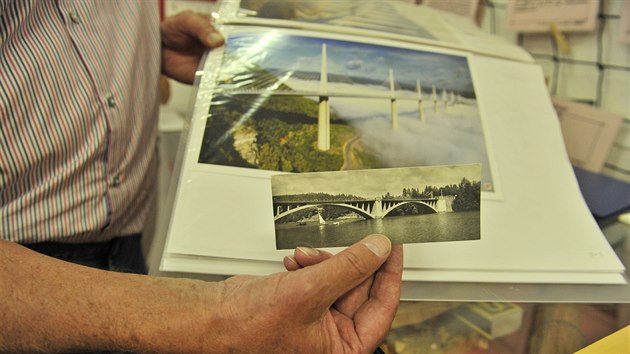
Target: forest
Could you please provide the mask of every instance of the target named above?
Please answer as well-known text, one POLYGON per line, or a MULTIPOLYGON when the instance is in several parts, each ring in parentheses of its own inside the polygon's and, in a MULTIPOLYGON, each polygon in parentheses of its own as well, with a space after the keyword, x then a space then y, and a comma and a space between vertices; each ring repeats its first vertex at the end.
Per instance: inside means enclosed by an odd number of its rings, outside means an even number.
MULTIPOLYGON (((452 208, 454 212, 469 211, 480 211, 481 181, 470 181, 463 177, 459 184, 452 184, 442 187, 426 186, 421 192, 419 188, 403 188, 401 194, 397 196, 387 193, 381 197, 384 199, 411 199, 432 198, 442 196, 450 196, 454 197, 452 204, 452 208)), ((419 208, 411 203, 396 210, 394 215, 414 215, 418 213, 419 208)))
POLYGON ((307 172, 340 170, 344 162, 342 149, 343 143, 356 135, 353 128, 331 114, 331 148, 327 151, 317 150, 317 112, 318 106, 316 102, 307 98, 296 96, 270 96, 249 118, 245 115, 247 110, 255 104, 253 96, 235 96, 227 99, 222 104, 212 106, 203 138, 199 162, 289 172, 307 172), (249 160, 245 160, 242 153, 236 150, 233 131, 250 131, 254 139, 248 148, 253 157, 249 160))

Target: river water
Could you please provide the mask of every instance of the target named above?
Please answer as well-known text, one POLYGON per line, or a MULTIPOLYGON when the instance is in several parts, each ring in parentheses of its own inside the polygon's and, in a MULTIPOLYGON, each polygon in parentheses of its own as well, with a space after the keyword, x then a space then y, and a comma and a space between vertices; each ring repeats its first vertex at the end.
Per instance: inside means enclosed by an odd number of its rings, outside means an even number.
POLYGON ((386 234, 395 243, 436 242, 480 239, 480 211, 470 212, 444 213, 417 215, 388 217, 380 219, 366 220, 353 219, 349 220, 341 220, 336 224, 321 225, 315 222, 300 225, 296 223, 276 224, 276 240, 278 249, 291 249, 298 246, 321 247, 327 247, 348 246, 368 235, 374 233, 386 234))

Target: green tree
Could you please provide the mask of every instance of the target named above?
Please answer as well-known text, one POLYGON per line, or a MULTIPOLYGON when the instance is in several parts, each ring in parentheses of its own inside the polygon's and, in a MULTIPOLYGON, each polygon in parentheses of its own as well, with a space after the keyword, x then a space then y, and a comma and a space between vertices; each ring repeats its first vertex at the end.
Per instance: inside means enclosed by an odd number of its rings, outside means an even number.
POLYGON ((458 187, 458 191, 452 205, 452 209, 455 211, 469 211, 480 210, 480 202, 481 186, 480 182, 472 182, 464 178, 463 178, 458 187))

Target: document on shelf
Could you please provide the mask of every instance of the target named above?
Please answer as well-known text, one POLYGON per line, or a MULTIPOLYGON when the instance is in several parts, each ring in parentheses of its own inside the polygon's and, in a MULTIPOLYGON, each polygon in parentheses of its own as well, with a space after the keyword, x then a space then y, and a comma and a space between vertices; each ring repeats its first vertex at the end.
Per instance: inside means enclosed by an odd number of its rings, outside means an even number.
POLYGON ((630 43, 630 2, 626 1, 623 8, 621 15, 620 21, 618 39, 619 37, 619 42, 624 43, 630 43))
POLYGON ((553 102, 559 117, 562 131, 568 154, 573 165, 597 173, 601 172, 623 122, 622 116, 587 105, 555 98, 553 102))
POLYGON ((545 32, 549 31, 554 23, 560 31, 591 31, 595 29, 599 4, 599 0, 509 0, 508 5, 506 25, 508 30, 523 32, 545 32))

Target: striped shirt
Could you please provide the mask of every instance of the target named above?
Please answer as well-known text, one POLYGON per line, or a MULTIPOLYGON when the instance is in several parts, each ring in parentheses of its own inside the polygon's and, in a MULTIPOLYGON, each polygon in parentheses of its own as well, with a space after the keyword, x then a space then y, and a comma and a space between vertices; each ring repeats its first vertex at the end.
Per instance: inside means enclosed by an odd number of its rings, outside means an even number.
POLYGON ((0 238, 22 243, 49 241, 78 242, 105 241, 117 236, 141 232, 151 204, 156 173, 156 147, 160 58, 159 14, 157 1, 65 0, 0 0, 0 238))

